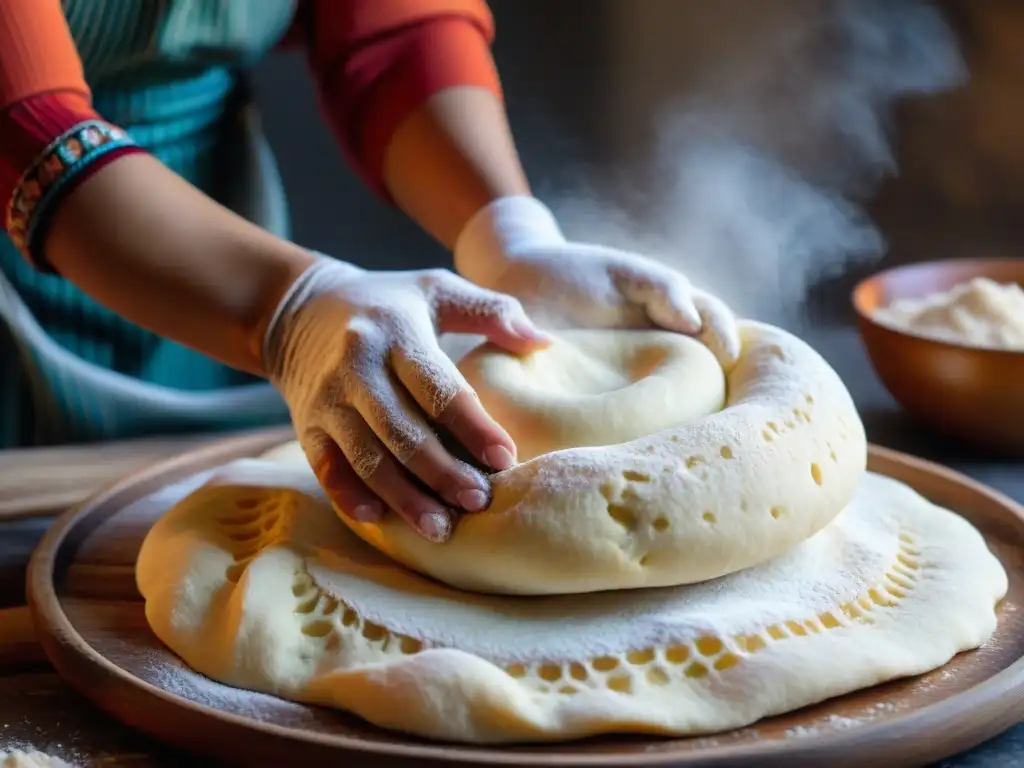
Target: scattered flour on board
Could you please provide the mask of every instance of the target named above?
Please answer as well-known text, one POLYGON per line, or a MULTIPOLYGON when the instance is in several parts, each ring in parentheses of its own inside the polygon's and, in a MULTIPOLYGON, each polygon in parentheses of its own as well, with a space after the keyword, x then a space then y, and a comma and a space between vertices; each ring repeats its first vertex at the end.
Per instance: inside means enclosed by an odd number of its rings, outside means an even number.
POLYGON ((891 701, 883 701, 866 708, 865 714, 871 716, 867 719, 870 719, 880 714, 895 712, 899 707, 897 704, 891 701))
POLYGON ((149 683, 171 694, 201 705, 263 722, 279 721, 282 714, 290 711, 301 712, 307 709, 301 705, 281 699, 271 695, 234 688, 209 679, 187 667, 179 660, 168 655, 160 654, 147 664, 140 676, 149 683))
POLYGON ((20 745, 16 748, 12 745, 0 745, 0 768, 79 768, 75 764, 67 762, 61 758, 38 751, 28 745, 20 745))
MULTIPOLYGON (((0 768, 84 768, 87 764, 79 743, 82 739, 82 732, 75 725, 63 724, 60 719, 49 718, 46 726, 42 725, 40 718, 46 716, 46 703, 41 704, 32 700, 31 713, 16 719, 0 720, 0 768), (58 740, 53 739, 55 731, 61 734, 58 740)), ((26 693, 27 697, 47 696, 48 691, 26 693)))
POLYGON ((823 719, 819 726, 797 726, 784 732, 787 738, 798 737, 805 737, 817 735, 823 730, 828 729, 833 729, 838 730, 855 727, 865 722, 865 718, 850 718, 837 715, 829 715, 823 719))
POLYGON ((786 731, 784 735, 788 738, 796 738, 816 736, 829 730, 842 730, 862 725, 870 722, 880 715, 893 712, 900 707, 896 704, 888 701, 874 704, 865 708, 860 716, 851 718, 838 715, 830 715, 822 719, 818 724, 810 726, 797 726, 786 731))
MULTIPOLYGON (((761 740, 761 735, 751 727, 749 727, 714 735, 691 739, 692 746, 697 749, 705 749, 719 747, 725 744, 737 742, 755 742, 761 740)), ((677 748, 675 740, 665 740, 644 746, 644 752, 653 753, 673 751, 677 748)))
POLYGON ((815 736, 819 734, 819 729, 815 727, 797 726, 786 731, 784 735, 788 738, 795 738, 815 736))

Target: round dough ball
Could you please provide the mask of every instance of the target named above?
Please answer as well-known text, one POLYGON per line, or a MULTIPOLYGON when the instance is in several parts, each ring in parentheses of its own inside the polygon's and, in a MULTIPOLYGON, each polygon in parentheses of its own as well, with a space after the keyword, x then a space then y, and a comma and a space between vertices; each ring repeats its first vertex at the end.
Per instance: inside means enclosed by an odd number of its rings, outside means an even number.
MULTIPOLYGON (((741 321, 741 358, 726 375, 727 400, 723 409, 686 421, 686 406, 667 414, 664 403, 629 402, 628 408, 643 415, 650 433, 611 444, 568 448, 540 454, 492 477, 493 502, 485 512, 463 515, 448 543, 431 544, 393 514, 377 524, 358 523, 343 515, 344 522, 367 542, 403 565, 457 588, 494 594, 549 595, 681 585, 720 577, 781 555, 823 528, 849 503, 866 468, 867 444, 863 426, 847 389, 829 364, 803 341, 781 329, 750 321, 741 321)), ((530 400, 527 381, 521 378, 514 399, 500 393, 510 388, 507 377, 500 387, 479 385, 492 410, 510 412, 527 407, 547 419, 538 435, 564 435, 564 416, 551 407, 550 385, 542 397, 530 400)), ((591 332, 609 339, 592 342, 607 350, 630 343, 646 346, 645 333, 591 332)), ((681 400, 704 385, 681 374, 679 390, 681 400)), ((648 391, 638 382, 601 396, 620 397, 648 391)), ((595 427, 574 423, 571 430, 598 432, 595 427)), ((528 369, 529 362, 508 361, 513 368, 528 369)), ((620 359, 631 359, 630 351, 619 350, 620 359)), ((505 424, 514 432, 523 428, 517 424, 505 424)), ((486 356, 506 355, 493 349, 486 356)))
POLYGON ((721 410, 725 401, 725 375, 711 351, 693 338, 665 331, 574 331, 562 333, 551 347, 526 356, 514 356, 488 344, 475 348, 458 365, 489 414, 508 431, 516 444, 520 461, 563 449, 624 443, 671 427, 683 425, 721 410))

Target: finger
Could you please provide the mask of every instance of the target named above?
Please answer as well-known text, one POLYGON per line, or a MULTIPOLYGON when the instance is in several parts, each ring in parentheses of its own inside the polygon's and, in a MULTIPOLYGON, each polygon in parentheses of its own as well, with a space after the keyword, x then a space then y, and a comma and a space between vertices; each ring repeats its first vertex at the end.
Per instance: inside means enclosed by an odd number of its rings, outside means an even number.
POLYGON ((690 335, 699 334, 702 320, 692 298, 692 288, 686 277, 680 273, 657 264, 652 264, 642 272, 620 273, 617 282, 623 295, 631 302, 643 306, 648 318, 656 325, 662 328, 690 335))
MULTIPOLYGON (((388 371, 382 365, 366 370, 360 377, 362 384, 349 394, 349 401, 379 440, 395 459, 442 499, 452 506, 470 512, 482 511, 490 504, 490 486, 485 477, 471 466, 454 458, 443 446, 437 436, 430 428, 419 406, 404 387, 396 387, 388 371)), ((416 378, 425 378, 430 375, 418 372, 416 378)), ((453 385, 445 383, 440 388, 450 389, 453 385)))
POLYGON ((431 420, 443 426, 477 461, 497 471, 505 470, 515 465, 516 447, 511 437, 486 411, 452 360, 443 353, 436 337, 423 334, 419 340, 395 349, 392 356, 392 365, 399 379, 409 393, 431 420))
POLYGON ((693 297, 693 292, 688 280, 679 275, 673 275, 662 284, 656 285, 646 306, 648 314, 652 321, 662 328, 688 334, 699 333, 702 328, 702 319, 693 297))
POLYGON ((335 508, 355 521, 367 523, 378 522, 383 518, 385 510, 383 502, 360 478, 343 452, 329 435, 321 429, 317 431, 302 441, 311 465, 318 480, 335 508))
POLYGON ((520 302, 511 296, 481 288, 457 277, 444 280, 446 284, 435 290, 433 298, 437 332, 474 334, 483 336, 496 345, 517 354, 523 354, 549 345, 552 341, 551 337, 531 321, 520 302))
POLYGON ((698 337, 713 353, 725 371, 731 370, 741 354, 742 346, 736 316, 724 302, 712 294, 698 290, 694 292, 694 301, 702 320, 702 329, 698 337))
POLYGON ((453 514, 427 493, 416 487, 395 458, 378 438, 370 427, 354 409, 346 407, 333 412, 327 426, 334 441, 344 455, 349 466, 364 485, 424 538, 439 543, 446 541, 450 536, 453 525, 453 514))

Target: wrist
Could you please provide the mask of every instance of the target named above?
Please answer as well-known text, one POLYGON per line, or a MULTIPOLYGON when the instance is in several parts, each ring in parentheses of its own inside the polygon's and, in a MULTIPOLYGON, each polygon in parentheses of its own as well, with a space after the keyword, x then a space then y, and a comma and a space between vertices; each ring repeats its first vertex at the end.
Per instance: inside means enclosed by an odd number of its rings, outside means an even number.
POLYGON ((506 268, 523 252, 540 247, 563 244, 565 239, 553 213, 547 206, 535 197, 523 195, 498 198, 475 213, 465 225, 457 238, 453 252, 455 269, 463 277, 483 287, 494 288, 506 268))
POLYGON ((280 377, 288 344, 286 338, 296 316, 315 298, 333 289, 342 287, 365 270, 315 251, 307 251, 301 268, 296 271, 288 282, 281 284, 274 302, 253 337, 253 345, 257 353, 263 375, 275 382, 280 377))

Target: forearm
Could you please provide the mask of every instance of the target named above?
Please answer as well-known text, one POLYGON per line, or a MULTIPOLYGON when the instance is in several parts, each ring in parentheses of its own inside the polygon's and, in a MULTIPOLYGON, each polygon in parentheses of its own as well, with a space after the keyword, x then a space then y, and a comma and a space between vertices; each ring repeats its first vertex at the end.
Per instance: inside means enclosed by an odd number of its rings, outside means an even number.
POLYGON ((489 90, 473 87, 451 87, 437 93, 405 120, 395 132, 385 154, 384 177, 387 188, 396 204, 423 228, 450 249, 468 220, 485 205, 499 197, 530 194, 530 189, 515 146, 503 103, 489 90))
POLYGON ((213 201, 147 154, 126 155, 97 172, 61 201, 42 245, 45 258, 58 272, 103 305, 143 327, 202 352, 230 366, 260 375, 262 334, 276 305, 292 281, 315 259, 312 254, 257 227, 213 201))
POLYGON ((497 197, 530 193, 512 138, 502 100, 501 86, 489 45, 494 37, 493 18, 484 0, 413 0, 397 3, 363 0, 339 3, 328 0, 306 0, 305 39, 325 111, 348 157, 369 185, 389 198, 443 244, 451 248, 463 226, 479 209, 497 197))

